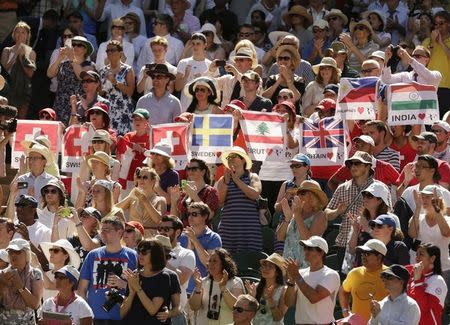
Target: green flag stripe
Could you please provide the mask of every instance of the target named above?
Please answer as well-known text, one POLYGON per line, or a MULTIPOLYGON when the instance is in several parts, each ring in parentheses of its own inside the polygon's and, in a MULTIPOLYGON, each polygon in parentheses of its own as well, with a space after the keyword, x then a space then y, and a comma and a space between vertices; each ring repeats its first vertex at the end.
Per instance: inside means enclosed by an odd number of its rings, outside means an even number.
POLYGON ((417 110, 432 109, 436 109, 437 107, 437 101, 433 99, 429 99, 431 100, 411 101, 393 101, 391 106, 392 110, 398 111, 399 110, 417 110))

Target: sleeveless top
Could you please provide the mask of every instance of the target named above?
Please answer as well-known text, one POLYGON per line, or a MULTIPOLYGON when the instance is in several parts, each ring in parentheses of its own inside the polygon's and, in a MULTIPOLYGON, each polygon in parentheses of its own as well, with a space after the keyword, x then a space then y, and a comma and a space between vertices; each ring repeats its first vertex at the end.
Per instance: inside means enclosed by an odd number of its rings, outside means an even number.
MULTIPOLYGON (((265 305, 263 305, 260 300, 260 307, 255 316, 253 319, 253 324, 256 325, 284 325, 284 323, 283 319, 279 321, 274 321, 273 318, 270 307, 268 306, 267 302, 267 300, 265 305)), ((279 285, 275 290, 274 295, 274 299, 275 305, 278 306, 280 301, 283 286, 279 285)))

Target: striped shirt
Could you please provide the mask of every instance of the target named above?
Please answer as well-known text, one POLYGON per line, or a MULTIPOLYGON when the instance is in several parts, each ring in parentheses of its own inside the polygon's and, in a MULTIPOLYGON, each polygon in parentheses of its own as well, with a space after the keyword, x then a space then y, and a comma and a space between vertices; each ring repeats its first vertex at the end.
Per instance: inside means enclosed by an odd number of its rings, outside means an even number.
POLYGON ((387 146, 377 155, 373 157, 377 158, 376 159, 389 163, 399 172, 401 171, 400 168, 400 153, 397 151, 387 146))

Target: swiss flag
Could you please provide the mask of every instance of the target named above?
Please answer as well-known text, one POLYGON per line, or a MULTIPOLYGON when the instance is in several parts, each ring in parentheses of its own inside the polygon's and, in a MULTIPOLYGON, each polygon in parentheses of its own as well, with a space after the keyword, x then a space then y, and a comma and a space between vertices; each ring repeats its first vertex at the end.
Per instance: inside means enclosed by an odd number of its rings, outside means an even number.
POLYGON ((80 165, 82 156, 89 152, 90 139, 92 138, 94 131, 85 127, 81 125, 73 125, 66 129, 66 133, 64 135, 63 142, 62 159, 61 170, 67 172, 78 172, 80 165))
POLYGON ((159 142, 163 142, 171 144, 172 148, 172 157, 176 162, 176 170, 184 169, 185 165, 187 161, 188 145, 187 136, 189 125, 188 123, 169 123, 167 124, 162 124, 156 125, 151 127, 151 149, 159 142))
POLYGON ((34 139, 38 136, 46 136, 49 140, 51 144, 50 151, 56 155, 59 153, 61 144, 61 133, 60 122, 54 121, 28 120, 17 120, 17 129, 15 133, 15 138, 13 142, 12 151, 12 168, 19 168, 19 161, 21 157, 25 150, 21 145, 21 141, 26 140, 30 141, 34 139))

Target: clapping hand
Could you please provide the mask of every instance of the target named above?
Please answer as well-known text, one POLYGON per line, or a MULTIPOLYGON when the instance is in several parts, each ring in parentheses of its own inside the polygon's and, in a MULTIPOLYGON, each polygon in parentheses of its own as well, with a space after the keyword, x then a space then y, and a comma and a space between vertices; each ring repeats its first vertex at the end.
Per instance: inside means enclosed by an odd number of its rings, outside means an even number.
POLYGON ((442 198, 438 197, 437 191, 438 190, 434 189, 433 198, 432 200, 432 204, 436 213, 439 214, 444 208, 444 206, 442 198))
POLYGON ((123 271, 123 274, 127 280, 130 291, 136 292, 141 288, 139 279, 139 275, 137 271, 133 271, 129 269, 127 269, 123 271))
POLYGON ((227 271, 224 269, 222 272, 222 278, 220 282, 219 281, 219 286, 222 292, 226 289, 226 285, 229 279, 229 275, 227 271))
POLYGON ((416 206, 416 211, 421 211, 423 202, 422 203, 422 198, 420 194, 415 190, 413 192, 414 199, 416 206))
POLYGON ((371 302, 371 312, 373 316, 373 317, 377 317, 381 310, 381 308, 379 302, 376 302, 378 301, 372 299, 371 302))
POLYGON ((291 258, 288 258, 286 261, 286 268, 288 277, 291 281, 296 282, 299 278, 300 277, 299 270, 299 263, 291 258))
POLYGON ((247 280, 245 282, 245 287, 248 293, 249 294, 254 297, 256 297, 256 284, 247 280))

